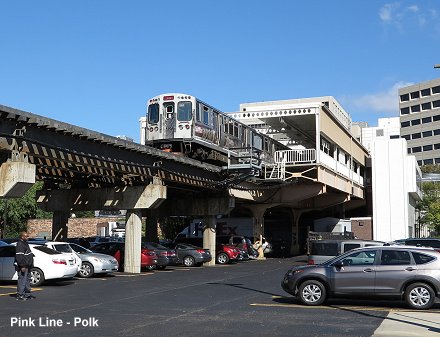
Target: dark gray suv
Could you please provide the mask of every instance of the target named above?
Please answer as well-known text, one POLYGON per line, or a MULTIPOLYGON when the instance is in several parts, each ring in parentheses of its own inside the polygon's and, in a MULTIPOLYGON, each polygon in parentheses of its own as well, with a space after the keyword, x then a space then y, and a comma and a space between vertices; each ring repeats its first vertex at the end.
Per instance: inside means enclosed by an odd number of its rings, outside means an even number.
POLYGON ((428 309, 434 304, 435 298, 440 296, 440 253, 431 248, 403 246, 377 246, 353 250, 319 265, 311 265, 295 267, 289 270, 284 277, 281 284, 283 289, 290 294, 298 297, 303 304, 310 305, 320 305, 329 297, 391 296, 402 299, 413 309, 428 309))

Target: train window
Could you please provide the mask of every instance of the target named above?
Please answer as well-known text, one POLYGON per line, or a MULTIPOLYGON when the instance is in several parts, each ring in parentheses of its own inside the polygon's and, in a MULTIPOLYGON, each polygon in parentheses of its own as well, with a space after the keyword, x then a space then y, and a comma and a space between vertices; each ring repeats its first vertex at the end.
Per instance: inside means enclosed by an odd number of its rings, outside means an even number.
POLYGON ((159 119, 159 104, 155 103, 157 104, 153 104, 149 105, 148 110, 148 119, 149 123, 158 123, 159 119))
POLYGON ((211 116, 210 109, 208 107, 204 106, 203 107, 203 123, 206 125, 211 125, 211 116))
POLYGON ((177 119, 180 121, 190 121, 192 118, 192 111, 191 113, 192 107, 192 103, 188 101, 184 101, 186 102, 179 102, 177 105, 177 119))
POLYGON ((202 117, 203 117, 202 113, 203 109, 203 105, 199 103, 198 105, 197 103, 196 117, 196 121, 198 122, 202 122, 202 117))
POLYGON ((238 137, 239 136, 238 133, 239 135, 238 123, 235 122, 233 126, 233 135, 234 137, 238 137))
POLYGON ((255 133, 253 133, 253 144, 252 144, 254 148, 261 150, 262 150, 262 137, 259 135, 255 133))
POLYGON ((166 119, 170 119, 174 117, 174 103, 165 103, 164 106, 166 115, 166 119))

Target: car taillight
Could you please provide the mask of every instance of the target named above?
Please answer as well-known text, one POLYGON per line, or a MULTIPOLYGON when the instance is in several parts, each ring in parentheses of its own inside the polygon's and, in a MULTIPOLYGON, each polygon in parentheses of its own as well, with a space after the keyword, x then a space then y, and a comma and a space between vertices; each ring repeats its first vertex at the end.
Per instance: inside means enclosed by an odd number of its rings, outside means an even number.
POLYGON ((60 264, 67 265, 67 264, 66 260, 62 259, 54 259, 51 261, 55 264, 60 264))
POLYGON ((198 253, 203 253, 201 254, 205 253, 205 250, 201 249, 200 249, 197 250, 198 253))
POLYGON ((308 265, 315 265, 315 263, 313 259, 309 259, 308 261, 308 265))

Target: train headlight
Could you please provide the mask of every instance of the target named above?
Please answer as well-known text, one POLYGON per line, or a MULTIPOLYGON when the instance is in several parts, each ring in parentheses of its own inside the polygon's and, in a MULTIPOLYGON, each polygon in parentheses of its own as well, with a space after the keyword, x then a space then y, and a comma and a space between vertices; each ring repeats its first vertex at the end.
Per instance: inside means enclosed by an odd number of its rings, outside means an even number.
POLYGON ((179 129, 182 130, 183 130, 183 125, 179 125, 179 129))
POLYGON ((153 129, 156 131, 158 131, 158 127, 157 126, 153 129))
POLYGON ((154 128, 153 130, 153 127, 150 127, 149 130, 151 132, 153 132, 154 128))
POLYGON ((188 124, 184 127, 186 127, 186 129, 190 129, 190 125, 188 124))

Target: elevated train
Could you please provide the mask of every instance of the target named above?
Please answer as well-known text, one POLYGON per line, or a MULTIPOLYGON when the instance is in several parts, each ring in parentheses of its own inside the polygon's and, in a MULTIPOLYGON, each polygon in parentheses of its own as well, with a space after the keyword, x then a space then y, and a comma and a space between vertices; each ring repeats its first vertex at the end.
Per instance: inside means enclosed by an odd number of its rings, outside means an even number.
POLYGON ((288 149, 286 146, 238 121, 226 114, 191 95, 176 93, 169 93, 150 98, 148 104, 146 134, 146 144, 165 151, 179 153, 198 160, 221 164, 232 162, 236 164, 250 162, 257 158, 264 164, 273 163, 275 151, 288 149))

